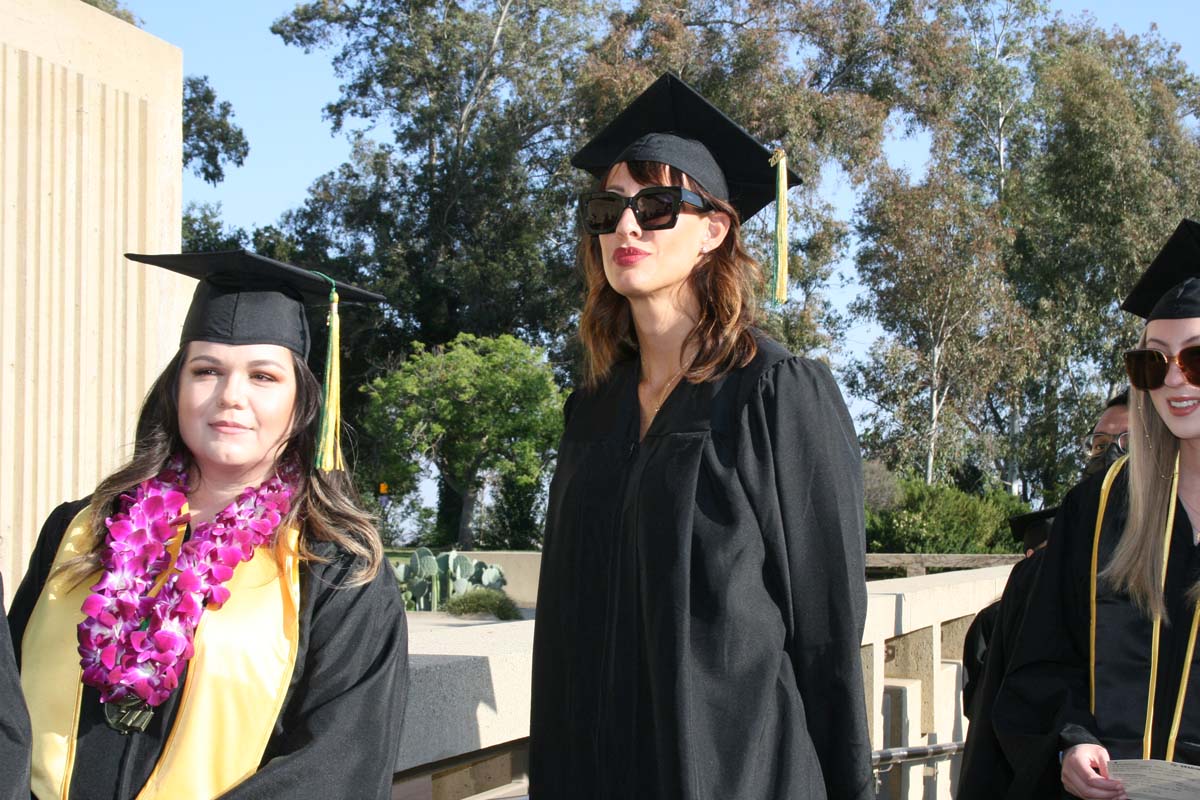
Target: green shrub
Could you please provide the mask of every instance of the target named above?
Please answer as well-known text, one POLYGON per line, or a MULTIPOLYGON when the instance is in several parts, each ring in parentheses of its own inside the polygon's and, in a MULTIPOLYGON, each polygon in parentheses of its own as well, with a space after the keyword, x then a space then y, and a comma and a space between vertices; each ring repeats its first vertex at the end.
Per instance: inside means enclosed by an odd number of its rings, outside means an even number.
POLYGON ((518 620, 522 617, 516 605, 503 591, 481 588, 477 588, 451 598, 443 604, 443 610, 453 615, 460 616, 468 614, 488 613, 503 621, 518 620))
POLYGON ((1007 518, 1029 511, 1028 505, 1002 489, 996 488, 981 494, 967 493, 951 485, 936 484, 928 485, 918 478, 905 478, 900 481, 902 496, 897 506, 890 510, 878 511, 867 510, 866 519, 868 549, 873 552, 918 553, 966 553, 1017 552, 1019 543, 1011 537, 1007 518))

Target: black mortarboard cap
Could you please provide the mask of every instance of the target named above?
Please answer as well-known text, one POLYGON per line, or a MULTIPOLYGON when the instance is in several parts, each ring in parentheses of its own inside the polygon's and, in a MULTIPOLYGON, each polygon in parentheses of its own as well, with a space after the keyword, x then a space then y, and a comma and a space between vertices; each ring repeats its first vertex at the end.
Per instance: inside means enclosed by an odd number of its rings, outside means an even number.
POLYGON ((180 345, 199 340, 233 345, 268 344, 282 345, 306 360, 312 347, 305 306, 318 305, 328 309, 325 367, 315 466, 324 471, 345 469, 340 443, 341 427, 340 400, 340 328, 338 305, 342 299, 352 302, 383 302, 385 297, 336 281, 324 275, 243 250, 202 253, 164 254, 125 254, 128 259, 164 268, 199 280, 183 326, 180 345))
POLYGON ((382 296, 338 282, 317 273, 244 250, 218 252, 170 254, 125 254, 129 259, 167 269, 199 280, 183 326, 180 342, 207 341, 229 344, 274 344, 286 347, 306 359, 309 355, 311 341, 305 306, 328 306, 331 287, 336 283, 339 300, 353 302, 378 302, 384 300, 382 296))
POLYGON ((1156 319, 1179 319, 1200 317, 1200 223, 1185 218, 1180 223, 1121 305, 1122 309, 1150 321, 1156 319))
MULTIPOLYGON (((737 211, 742 220, 748 219, 777 197, 776 167, 771 162, 773 153, 679 78, 668 73, 661 76, 575 154, 570 163, 600 178, 613 164, 630 161, 649 161, 667 164, 684 172, 713 196, 729 202, 737 211)), ((788 187, 798 185, 800 178, 788 169, 788 187)))
POLYGON ((1025 549, 1034 549, 1043 542, 1048 540, 1053 524, 1053 519, 1059 509, 1055 506, 1009 518, 1010 529, 1014 538, 1023 541, 1025 549))

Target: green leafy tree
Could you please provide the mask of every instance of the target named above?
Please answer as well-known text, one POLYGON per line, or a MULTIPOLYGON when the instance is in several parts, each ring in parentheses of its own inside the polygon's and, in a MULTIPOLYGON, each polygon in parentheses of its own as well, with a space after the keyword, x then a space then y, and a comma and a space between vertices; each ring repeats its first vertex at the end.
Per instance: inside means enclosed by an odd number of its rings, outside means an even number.
POLYGON ((217 203, 202 204, 190 202, 185 207, 182 219, 182 240, 181 247, 184 252, 209 252, 242 248, 248 246, 249 238, 244 229, 225 226, 221 216, 221 205, 217 203))
POLYGON ((910 477, 901 481, 902 498, 897 506, 881 511, 867 510, 866 529, 868 549, 873 552, 931 553, 965 553, 1018 552, 1019 544, 1011 536, 1008 518, 1029 511, 1029 506, 1002 488, 995 487, 981 494, 965 492, 955 486, 944 484, 929 485, 923 479, 910 477))
POLYGON ((543 536, 543 504, 545 497, 545 485, 542 475, 520 474, 510 471, 499 476, 495 499, 488 510, 480 527, 477 543, 481 549, 494 550, 527 550, 540 549, 543 536))
POLYGON ((881 168, 860 208, 858 268, 861 281, 869 291, 854 306, 855 313, 875 319, 889 336, 873 347, 868 359, 856 361, 846 373, 851 391, 872 401, 870 449, 894 466, 920 470, 928 484, 945 472, 945 465, 962 457, 950 444, 948 432, 968 430, 972 408, 983 401, 994 381, 1022 368, 1032 353, 1032 343, 1022 340, 1023 316, 1013 299, 1000 262, 1002 242, 995 239, 996 224, 969 184, 942 161, 936 161, 924 181, 913 186, 904 173, 881 168))
POLYGON ((443 344, 462 331, 488 336, 514 331, 531 341, 550 341, 566 332, 577 285, 572 270, 570 181, 565 179, 567 149, 571 140, 570 79, 589 30, 590 6, 582 2, 518 2, 413 5, 375 0, 350 4, 303 3, 271 28, 286 42, 306 49, 334 48, 333 67, 345 82, 342 95, 326 107, 335 131, 354 118, 390 128, 393 142, 376 144, 360 138, 351 162, 315 182, 305 206, 287 220, 299 238, 319 238, 375 277, 373 284, 404 312, 391 320, 392 337, 364 345, 382 359, 405 351, 410 341, 443 344))
MULTIPOLYGON (((970 467, 1024 495, 1053 501, 1078 478, 1077 440, 1089 429, 1104 400, 1121 382, 1119 352, 1130 344, 1136 325, 1116 306, 1179 219, 1197 210, 1197 79, 1156 31, 1140 36, 1098 30, 1093 20, 1048 19, 1044 3, 1021 0, 949 0, 934 5, 930 25, 918 34, 927 47, 910 61, 911 79, 899 85, 910 124, 932 133, 937 168, 965 179, 990 228, 996 273, 1007 291, 977 300, 999 315, 1014 307, 1025 334, 1012 342, 1017 360, 1036 343, 1039 355, 1025 369, 992 374, 984 396, 953 409, 942 442, 944 475, 970 467)), ((924 442, 920 420, 899 409, 930 411, 928 384, 915 379, 914 365, 932 359, 931 346, 906 343, 890 333, 863 369, 874 370, 851 387, 877 407, 862 441, 893 464, 905 463, 924 442)), ((864 309, 869 316, 888 313, 878 304, 864 309)), ((1015 356, 998 348, 994 356, 1008 361, 1015 356)), ((924 248, 914 240, 913 255, 924 248)))
MULTIPOLYGON (((573 193, 578 179, 567 163, 577 124, 572 105, 573 81, 597 20, 592 2, 577 0, 405 4, 372 0, 354 3, 302 3, 271 28, 286 42, 309 51, 331 50, 334 68, 344 82, 342 94, 326 107, 334 131, 355 120, 364 120, 391 140, 374 142, 357 135, 351 161, 315 181, 303 206, 283 218, 282 226, 303 257, 385 294, 396 312, 384 315, 360 337, 348 336, 354 370, 365 375, 402 359, 414 341, 442 345, 463 331, 484 337, 507 333, 561 350, 572 326, 580 288, 574 265, 573 193)), ((457 531, 465 498, 443 478, 439 482, 438 528, 457 531)))
POLYGON ((364 422, 367 432, 381 442, 378 475, 391 484, 395 496, 414 491, 418 477, 428 464, 462 499, 456 530, 450 532, 459 549, 470 549, 475 541, 474 518, 478 496, 489 477, 526 486, 538 485, 553 456, 562 429, 561 412, 563 397, 542 351, 507 335, 489 339, 462 333, 444 347, 427 350, 417 343, 411 356, 396 369, 374 380, 367 389, 370 399, 364 422))
POLYGON ((946 137, 955 151, 957 168, 992 200, 1000 203, 1001 216, 1010 172, 1021 165, 1029 153, 1029 140, 1034 124, 1028 102, 1033 89, 1028 66, 1038 40, 1038 31, 1046 21, 1047 4, 1041 0, 944 0, 935 4, 937 20, 949 34, 945 43, 950 57, 939 62, 937 80, 950 97, 946 117, 935 122, 934 136, 946 137))
POLYGON ((242 166, 249 153, 249 144, 243 130, 233 122, 234 112, 230 102, 219 100, 207 76, 185 76, 183 95, 183 117, 184 137, 183 158, 185 166, 190 167, 196 175, 214 186, 224 179, 226 165, 242 166))
POLYGON ((1033 156, 1014 185, 1010 200, 1017 232, 1009 268, 1023 303, 1055 333, 1037 371, 1025 385, 1026 423, 1019 458, 1026 481, 1053 500, 1077 477, 1079 463, 1076 442, 1092 425, 1104 399, 1122 382, 1120 352, 1134 343, 1139 324, 1117 306, 1181 217, 1197 214, 1200 147, 1194 122, 1200 89, 1197 79, 1178 58, 1178 48, 1167 44, 1154 32, 1141 37, 1102 33, 1085 24, 1057 23, 1045 29, 1033 69, 1037 86, 1031 102, 1041 123, 1033 156))

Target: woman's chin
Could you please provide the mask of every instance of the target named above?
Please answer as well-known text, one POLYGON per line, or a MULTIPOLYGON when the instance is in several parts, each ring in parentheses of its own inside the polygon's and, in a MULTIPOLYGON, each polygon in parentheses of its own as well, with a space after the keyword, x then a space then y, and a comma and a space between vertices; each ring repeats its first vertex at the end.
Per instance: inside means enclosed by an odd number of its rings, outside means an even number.
POLYGON ((249 454, 239 450, 230 449, 200 454, 193 453, 194 461, 202 474, 220 474, 233 475, 264 470, 267 459, 260 454, 249 454))

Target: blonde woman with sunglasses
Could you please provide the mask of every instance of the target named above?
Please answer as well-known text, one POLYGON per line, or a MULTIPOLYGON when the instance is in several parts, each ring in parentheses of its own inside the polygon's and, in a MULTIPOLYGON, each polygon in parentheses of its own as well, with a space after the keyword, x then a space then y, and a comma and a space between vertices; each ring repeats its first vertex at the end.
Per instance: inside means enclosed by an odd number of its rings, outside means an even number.
POLYGON ((1073 489, 1062 504, 1014 657, 994 708, 996 732, 1019 777, 1008 797, 1074 797, 1102 800, 1125 798, 1128 792, 1113 759, 1155 759, 1200 765, 1200 669, 1194 668, 1200 622, 1200 341, 1200 224, 1184 219, 1121 307, 1148 320, 1137 347, 1124 355, 1131 386, 1128 456, 1073 489))
POLYGON ((837 386, 825 364, 793 356, 753 327, 760 272, 740 242, 739 225, 775 198, 776 169, 767 150, 683 83, 669 74, 658 80, 578 153, 572 163, 596 175, 597 187, 581 199, 581 260, 588 292, 579 327, 587 361, 587 383, 570 398, 549 501, 535 634, 530 755, 532 800, 607 798, 867 800, 874 797, 859 651, 865 612, 862 482, 858 442, 837 386))

